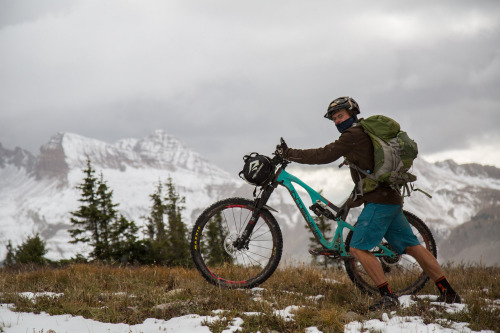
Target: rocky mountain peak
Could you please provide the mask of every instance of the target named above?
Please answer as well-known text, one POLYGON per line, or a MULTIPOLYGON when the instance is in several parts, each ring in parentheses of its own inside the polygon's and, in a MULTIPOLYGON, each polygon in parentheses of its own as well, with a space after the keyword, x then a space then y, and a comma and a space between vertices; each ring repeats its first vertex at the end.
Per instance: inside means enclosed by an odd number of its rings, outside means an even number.
POLYGON ((435 165, 439 167, 451 170, 455 175, 467 176, 474 177, 487 178, 500 179, 500 169, 493 166, 483 165, 475 163, 459 164, 452 160, 444 160, 446 161, 436 162, 435 165))
POLYGON ((143 150, 154 152, 161 153, 166 150, 177 150, 181 149, 184 150, 188 149, 178 139, 173 136, 168 134, 163 130, 155 130, 154 132, 142 139, 137 142, 137 148, 143 148, 143 150))
POLYGON ((181 169, 206 176, 229 177, 226 172, 216 167, 200 155, 182 144, 179 140, 162 130, 157 130, 142 139, 129 138, 121 140, 115 143, 107 143, 99 140, 88 138, 72 133, 59 133, 51 137, 49 141, 40 148, 40 153, 35 167, 37 179, 48 177, 55 177, 66 180, 69 170, 84 168, 88 157, 96 169, 117 169, 124 172, 127 168, 143 169, 148 168, 166 170, 173 172, 181 169))
POLYGON ((32 173, 36 162, 35 156, 28 151, 17 147, 13 150, 5 149, 0 142, 0 168, 4 168, 7 164, 12 165, 18 168, 25 168, 28 173, 32 173))
POLYGON ((195 172, 200 167, 208 164, 208 162, 197 153, 184 146, 181 142, 174 137, 161 130, 156 130, 156 131, 144 138, 136 141, 136 142, 132 149, 136 155, 135 158, 140 161, 140 163, 150 167, 171 169, 175 166, 176 168, 181 167, 195 172))
POLYGON ((36 178, 39 179, 50 177, 55 177, 65 181, 69 168, 69 167, 65 159, 66 158, 63 146, 62 144, 64 139, 64 133, 59 133, 50 138, 49 142, 41 146, 40 151, 40 155, 38 156, 35 170, 36 178))

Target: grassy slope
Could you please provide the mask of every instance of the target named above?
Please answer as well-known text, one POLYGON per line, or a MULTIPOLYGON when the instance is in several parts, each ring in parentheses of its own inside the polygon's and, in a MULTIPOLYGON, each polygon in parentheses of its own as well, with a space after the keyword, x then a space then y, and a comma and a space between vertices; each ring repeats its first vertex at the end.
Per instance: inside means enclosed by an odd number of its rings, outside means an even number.
MULTIPOLYGON (((344 271, 337 269, 326 271, 308 266, 279 269, 258 291, 220 289, 207 283, 194 269, 156 267, 118 267, 84 264, 55 269, 17 270, 0 270, 1 303, 15 303, 18 311, 33 312, 43 311, 52 314, 74 314, 104 322, 122 322, 132 324, 141 323, 148 318, 168 319, 187 314, 214 315, 213 310, 222 309, 229 311, 220 316, 226 318, 209 325, 213 332, 219 332, 226 328, 231 319, 237 317, 244 318, 243 332, 268 331, 275 330, 281 332, 304 332, 305 327, 316 326, 324 332, 343 332, 344 325, 350 321, 380 318, 380 313, 366 313, 367 305, 374 300, 356 290, 344 271), (20 296, 20 291, 64 293, 62 297, 39 297, 35 303, 20 296), (281 310, 291 305, 302 306, 295 313, 294 321, 286 321, 275 314, 275 310, 281 310), (246 312, 257 312, 262 315, 248 316, 246 312), (324 295, 318 299, 312 298, 318 295, 324 295)), ((438 312, 427 300, 418 300, 416 305, 396 311, 398 315, 422 316, 426 322, 433 322, 438 318, 445 318, 457 322, 469 322, 472 330, 488 329, 500 332, 500 323, 497 319, 500 314, 500 305, 490 306, 491 301, 500 299, 500 268, 477 267, 446 267, 447 275, 467 303, 469 311, 450 314, 438 312)), ((436 288, 429 283, 420 294, 436 294, 436 288)))

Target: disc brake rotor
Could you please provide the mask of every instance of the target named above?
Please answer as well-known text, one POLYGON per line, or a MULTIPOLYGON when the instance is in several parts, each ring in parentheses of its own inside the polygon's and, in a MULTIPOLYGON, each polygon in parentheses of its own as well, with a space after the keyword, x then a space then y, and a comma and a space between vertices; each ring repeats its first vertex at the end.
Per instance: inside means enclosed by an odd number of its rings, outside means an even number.
POLYGON ((239 250, 234 247, 233 243, 238 239, 239 235, 234 233, 232 233, 227 236, 224 241, 224 248, 225 250, 231 257, 236 258, 245 249, 239 250))

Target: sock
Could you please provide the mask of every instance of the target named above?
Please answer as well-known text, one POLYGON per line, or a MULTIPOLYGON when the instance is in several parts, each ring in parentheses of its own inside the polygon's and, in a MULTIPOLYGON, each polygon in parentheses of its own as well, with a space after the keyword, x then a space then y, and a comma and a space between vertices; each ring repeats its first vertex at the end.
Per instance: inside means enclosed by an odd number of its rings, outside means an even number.
POLYGON ((445 276, 442 276, 442 277, 435 281, 435 283, 441 294, 446 294, 451 295, 456 294, 455 290, 453 289, 447 280, 445 276))
POLYGON ((377 286, 378 289, 382 297, 383 296, 392 294, 392 292, 389 285, 387 281, 377 286))

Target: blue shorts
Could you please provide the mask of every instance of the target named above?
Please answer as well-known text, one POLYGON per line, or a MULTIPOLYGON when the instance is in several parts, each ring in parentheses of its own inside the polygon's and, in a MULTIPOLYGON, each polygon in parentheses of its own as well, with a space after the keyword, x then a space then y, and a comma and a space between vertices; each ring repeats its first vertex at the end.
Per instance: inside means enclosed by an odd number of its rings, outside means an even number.
POLYGON ((349 246, 361 250, 370 250, 377 246, 384 237, 394 250, 399 254, 405 253, 405 247, 419 245, 420 243, 414 234, 410 225, 404 215, 402 210, 402 206, 396 205, 368 203, 362 211, 359 217, 349 246))

